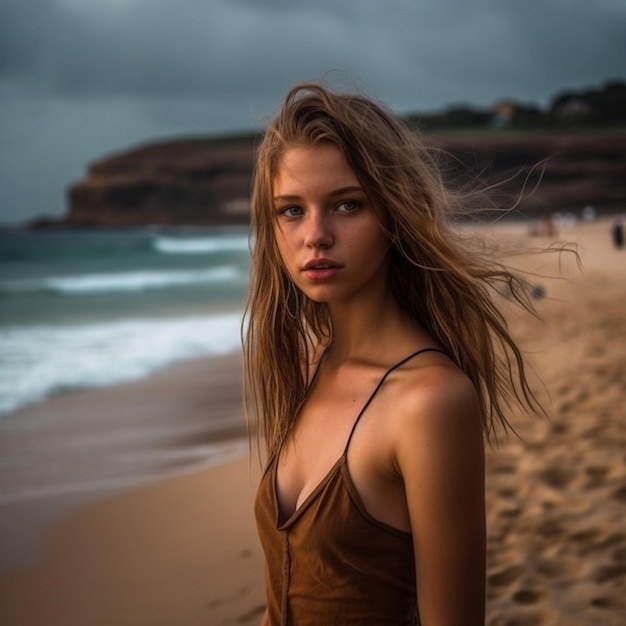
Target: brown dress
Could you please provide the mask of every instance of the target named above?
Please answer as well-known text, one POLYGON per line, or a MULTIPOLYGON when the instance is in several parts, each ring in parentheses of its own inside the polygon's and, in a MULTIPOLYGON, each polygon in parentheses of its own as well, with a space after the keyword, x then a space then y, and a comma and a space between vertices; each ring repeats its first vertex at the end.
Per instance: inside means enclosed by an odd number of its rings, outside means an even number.
POLYGON ((318 486, 287 520, 280 519, 276 488, 278 453, 272 456, 261 480, 255 503, 255 511, 260 539, 266 558, 266 590, 268 614, 272 626, 381 626, 385 625, 406 626, 418 624, 415 568, 412 536, 375 519, 367 512, 351 479, 347 463, 349 444, 359 420, 390 373, 417 355, 427 351, 442 351, 428 347, 410 355, 387 370, 355 420, 343 453, 318 486))

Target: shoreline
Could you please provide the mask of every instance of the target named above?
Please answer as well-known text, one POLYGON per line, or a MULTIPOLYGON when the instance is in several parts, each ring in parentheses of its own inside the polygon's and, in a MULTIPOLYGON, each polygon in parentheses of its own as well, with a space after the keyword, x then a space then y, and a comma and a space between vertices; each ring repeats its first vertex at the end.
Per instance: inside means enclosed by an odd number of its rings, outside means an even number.
POLYGON ((241 408, 241 356, 234 353, 173 364, 140 381, 58 395, 0 418, 0 572, 23 562, 36 562, 38 553, 39 535, 52 523, 83 504, 110 497, 117 493, 176 476, 194 473, 248 455, 247 434, 241 408))

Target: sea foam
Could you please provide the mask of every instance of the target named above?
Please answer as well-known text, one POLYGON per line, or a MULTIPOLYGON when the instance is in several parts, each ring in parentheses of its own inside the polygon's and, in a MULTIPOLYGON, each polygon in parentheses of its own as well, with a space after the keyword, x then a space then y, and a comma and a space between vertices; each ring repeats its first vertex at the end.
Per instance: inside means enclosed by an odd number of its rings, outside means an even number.
POLYGON ((236 266, 225 265, 213 268, 178 270, 142 270, 113 273, 84 274, 72 276, 51 276, 34 279, 16 280, 8 280, 0 283, 0 293, 11 294, 46 292, 67 296, 76 296, 102 294, 139 292, 176 287, 219 283, 229 281, 246 281, 247 275, 236 266))
POLYGON ((176 238, 177 237, 160 236, 155 238, 152 244, 154 249, 159 252, 167 254, 203 254, 219 252, 237 251, 244 252, 248 249, 248 235, 222 235, 220 236, 176 238))
POLYGON ((22 326, 4 327, 0 332, 0 413, 6 413, 54 394, 75 389, 106 386, 142 378, 158 369, 175 362, 203 356, 224 354, 239 349, 241 313, 231 313, 208 316, 182 317, 150 320, 129 320, 72 326, 22 326))

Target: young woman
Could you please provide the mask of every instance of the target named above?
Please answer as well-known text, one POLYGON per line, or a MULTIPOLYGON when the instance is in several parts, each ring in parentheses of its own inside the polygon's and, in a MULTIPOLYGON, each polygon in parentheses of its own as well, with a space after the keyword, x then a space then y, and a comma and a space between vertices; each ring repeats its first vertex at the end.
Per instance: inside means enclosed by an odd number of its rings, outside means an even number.
POLYGON ((470 626, 484 623, 485 576, 484 437, 490 438, 497 423, 506 425, 505 408, 512 399, 533 408, 534 402, 525 378, 521 356, 496 305, 503 284, 527 307, 526 284, 504 267, 476 252, 451 226, 452 211, 458 203, 442 183, 437 168, 414 133, 381 106, 359 95, 336 93, 316 84, 303 84, 292 89, 260 145, 253 191, 253 230, 252 273, 244 336, 246 397, 266 446, 267 464, 256 499, 257 524, 266 559, 267 610, 262 625, 377 625, 470 626))

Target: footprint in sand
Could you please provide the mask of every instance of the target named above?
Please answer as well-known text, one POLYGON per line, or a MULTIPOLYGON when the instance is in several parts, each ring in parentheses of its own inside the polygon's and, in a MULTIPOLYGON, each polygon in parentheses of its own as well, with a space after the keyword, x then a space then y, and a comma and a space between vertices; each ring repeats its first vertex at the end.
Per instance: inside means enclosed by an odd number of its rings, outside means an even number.
POLYGON ((613 560, 617 561, 618 562, 626 561, 626 547, 621 547, 614 551, 612 557, 613 555, 613 560))
POLYGON ((585 530, 579 531, 570 535, 570 540, 578 544, 582 544, 583 546, 587 546, 594 543, 597 539, 601 533, 598 529, 589 529, 585 530))
POLYGON ((626 503, 626 485, 615 490, 612 494, 612 498, 620 502, 622 502, 626 503))
POLYGON ((575 399, 576 404, 580 404, 586 401, 590 396, 589 390, 585 388, 581 388, 575 399))
POLYGON ((512 475, 516 473, 517 469, 515 465, 503 463, 498 463, 495 468, 495 473, 505 475, 512 475))
POLYGON ((547 539, 555 539, 561 537, 565 534, 562 524, 558 521, 554 520, 548 520, 538 526, 537 531, 541 536, 547 539))
POLYGON ((595 425, 585 430, 580 433, 580 439, 583 440, 594 441, 598 439, 604 431, 604 426, 595 425))
POLYGON ((567 434, 569 431, 569 427, 567 423, 560 422, 556 422, 551 424, 550 431, 552 436, 559 435, 567 434))
POLYGON ((588 477, 588 481, 585 488, 594 488, 602 486, 605 478, 608 472, 609 468, 604 466, 590 466, 585 469, 585 473, 586 473, 588 477))
POLYGON ((544 482, 555 489, 559 489, 568 485, 573 478, 573 474, 570 470, 556 466, 550 467, 539 475, 544 482))
POLYGON ((609 382, 618 385, 622 385, 624 380, 624 371, 621 369, 615 368, 610 374, 609 378, 609 382))
POLYGON ((560 415, 567 415, 574 407, 575 403, 570 400, 568 400, 561 403, 560 406, 557 406, 557 410, 560 415))
POLYGON ((571 384, 567 383, 560 386, 557 391, 557 395, 560 396, 567 395, 573 388, 571 384))
POLYGON ((501 510, 498 516, 501 519, 514 519, 518 518, 521 512, 521 508, 516 506, 501 510))
MULTIPOLYGON (((614 546, 626 543, 626 537, 622 534, 606 534, 599 529, 589 529, 571 535, 571 539, 578 543, 578 553, 581 557, 585 557, 591 554, 603 553, 614 546)), ((615 558, 615 553, 619 553, 619 549, 614 552, 614 560, 619 562, 620 559, 615 558)), ((624 556, 626 561, 626 548, 624 548, 624 556)))
POLYGON ((507 586, 518 579, 521 575, 523 571, 522 566, 516 565, 498 571, 488 576, 488 584, 492 587, 500 587, 507 586))
POLYGON ((541 560, 536 567, 536 571, 540 574, 553 581, 556 579, 566 576, 570 578, 579 573, 583 566, 581 562, 568 559, 561 559, 559 560, 541 560))
POLYGON ((626 536, 622 533, 614 533, 606 536, 602 541, 598 542, 596 547, 599 549, 604 549, 613 547, 613 546, 626 543, 626 536))
POLYGON ((597 569, 594 575, 594 580, 599 583, 602 583, 619 579, 626 576, 626 564, 620 564, 616 565, 604 566, 597 569))
POLYGON ((535 604, 542 600, 546 595, 541 591, 533 589, 521 589, 513 594, 513 599, 516 603, 526 605, 535 604))
POLYGON ((601 596, 590 599, 589 604, 594 607, 604 609, 612 609, 623 608, 625 602, 620 602, 618 598, 601 596))

